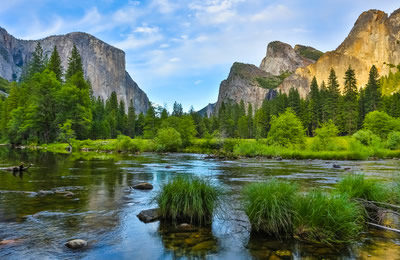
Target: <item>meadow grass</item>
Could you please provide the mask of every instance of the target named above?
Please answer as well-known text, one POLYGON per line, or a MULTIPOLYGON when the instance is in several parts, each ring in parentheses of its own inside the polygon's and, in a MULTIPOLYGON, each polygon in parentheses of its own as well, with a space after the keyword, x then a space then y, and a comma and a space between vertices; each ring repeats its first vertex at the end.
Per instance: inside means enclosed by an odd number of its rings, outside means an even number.
POLYGON ((161 191, 156 195, 155 200, 157 202, 162 220, 175 224, 178 223, 186 223, 200 225, 206 225, 210 224, 214 213, 219 206, 222 193, 221 190, 212 185, 210 181, 197 178, 177 177, 162 186, 161 191))
POLYGON ((292 225, 294 204, 296 197, 297 186, 292 183, 276 179, 272 179, 264 183, 252 183, 245 186, 242 192, 243 198, 244 209, 248 217, 253 228, 258 232, 264 232, 270 235, 277 236, 287 236, 292 234, 292 225))
POLYGON ((341 179, 337 185, 337 190, 339 193, 347 195, 351 199, 361 199, 371 201, 384 202, 389 199, 388 187, 380 183, 373 179, 366 179, 363 174, 348 174, 341 179))
POLYGON ((353 241, 357 238, 363 227, 363 212, 359 204, 348 199, 348 197, 340 194, 327 194, 317 190, 314 190, 305 195, 300 195, 295 201, 294 231, 294 236, 299 239, 315 243, 320 243, 329 245, 341 243, 348 243, 353 241))

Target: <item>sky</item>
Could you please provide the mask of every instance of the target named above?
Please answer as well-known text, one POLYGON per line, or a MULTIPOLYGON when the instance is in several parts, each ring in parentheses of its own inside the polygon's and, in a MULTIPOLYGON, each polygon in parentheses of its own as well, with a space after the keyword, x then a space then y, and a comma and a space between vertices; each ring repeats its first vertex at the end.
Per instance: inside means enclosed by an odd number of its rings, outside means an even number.
POLYGON ((265 55, 267 44, 272 41, 279 40, 293 45, 298 44, 311 46, 322 51, 334 50, 345 38, 361 13, 370 9, 379 9, 389 14, 400 7, 399 0, 279 0, 158 0, 136 1, 100 0, 1 0, 0 9, 0 26, 16 37, 22 39, 40 39, 52 35, 64 34, 75 31, 87 32, 108 43, 126 52, 126 69, 153 103, 164 106, 171 110, 174 101, 180 102, 187 111, 192 105, 196 111, 217 100, 220 82, 227 78, 231 66, 235 61, 259 65, 265 55))

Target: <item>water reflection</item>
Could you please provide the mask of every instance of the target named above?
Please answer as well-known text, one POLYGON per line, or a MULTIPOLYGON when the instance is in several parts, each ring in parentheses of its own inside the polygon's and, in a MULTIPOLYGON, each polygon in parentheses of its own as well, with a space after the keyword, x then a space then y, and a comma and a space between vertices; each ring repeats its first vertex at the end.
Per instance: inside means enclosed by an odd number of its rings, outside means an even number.
POLYGON ((372 230, 357 243, 349 247, 341 248, 320 247, 296 241, 279 241, 250 233, 250 226, 244 213, 241 209, 240 192, 244 184, 256 181, 263 181, 273 176, 296 181, 305 190, 315 187, 331 188, 346 171, 331 168, 333 163, 348 167, 354 172, 364 172, 369 176, 387 180, 398 171, 400 162, 395 160, 364 162, 333 162, 317 160, 311 161, 280 161, 253 159, 246 159, 234 161, 207 160, 201 155, 173 154, 169 155, 145 154, 138 156, 102 153, 75 153, 71 155, 55 154, 37 151, 15 150, 0 146, 0 167, 9 167, 23 161, 35 165, 21 176, 15 176, 10 172, 0 171, 0 259, 73 259, 77 258, 98 259, 155 259, 174 258, 257 259, 355 259, 359 258, 378 259, 397 259, 400 254, 400 236, 392 232, 372 230), (224 215, 214 219, 212 228, 200 229, 195 232, 178 232, 175 227, 170 227, 157 223, 144 224, 135 217, 142 210, 153 207, 152 199, 159 190, 162 184, 178 175, 190 175, 208 178, 215 184, 223 188, 227 195, 224 215), (71 238, 81 238, 89 241, 89 247, 82 251, 74 251, 65 247, 64 243, 71 238), (131 190, 130 186, 143 181, 151 183, 155 188, 150 191, 131 190))

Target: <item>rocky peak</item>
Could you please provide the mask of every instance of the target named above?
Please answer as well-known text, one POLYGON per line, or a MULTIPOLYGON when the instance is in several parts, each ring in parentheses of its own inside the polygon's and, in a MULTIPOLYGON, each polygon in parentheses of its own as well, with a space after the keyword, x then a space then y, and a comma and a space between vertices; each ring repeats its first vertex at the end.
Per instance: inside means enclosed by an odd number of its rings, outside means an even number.
POLYGON ((40 42, 45 55, 50 56, 55 45, 60 55, 64 69, 67 69, 68 58, 75 44, 82 58, 85 77, 91 81, 94 96, 100 96, 105 100, 110 96, 113 91, 117 92, 118 99, 124 101, 127 107, 132 99, 137 113, 146 112, 149 106, 149 101, 146 94, 142 91, 125 70, 125 53, 121 50, 114 47, 104 42, 89 34, 80 32, 75 32, 64 35, 52 36, 39 40, 19 40, 9 34, 2 28, 0 28, 0 76, 8 80, 18 80, 25 65, 30 59, 38 42, 40 42))
MULTIPOLYGON (((308 54, 310 47, 303 46, 299 45, 294 49, 288 44, 278 41, 273 41, 268 44, 265 58, 261 61, 260 69, 272 74, 273 75, 278 76, 286 72, 294 72, 297 68, 309 65, 316 61, 305 55, 301 53, 308 54)), ((316 51, 318 50, 311 48, 316 51)))
POLYGON ((364 87, 367 82, 370 68, 375 65, 381 75, 386 75, 389 71, 389 67, 385 64, 400 64, 400 8, 392 13, 389 17, 385 12, 377 10, 371 10, 364 12, 360 15, 346 39, 340 44, 336 50, 328 52, 321 56, 316 63, 308 65, 307 67, 299 68, 289 77, 285 79, 279 89, 287 93, 293 87, 298 88, 300 95, 304 98, 310 91, 309 85, 314 75, 319 83, 328 79, 329 73, 332 67, 335 71, 342 89, 343 87, 343 78, 346 71, 350 65, 355 71, 358 88, 364 87))

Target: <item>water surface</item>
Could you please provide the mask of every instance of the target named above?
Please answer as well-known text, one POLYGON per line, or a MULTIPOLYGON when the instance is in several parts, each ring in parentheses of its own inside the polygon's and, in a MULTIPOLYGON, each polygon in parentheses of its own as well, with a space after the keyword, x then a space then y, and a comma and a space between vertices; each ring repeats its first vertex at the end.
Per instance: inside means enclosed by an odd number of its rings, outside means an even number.
POLYGON ((267 180, 273 176, 298 182, 305 191, 315 187, 331 189, 341 176, 349 172, 363 172, 369 177, 373 177, 388 181, 400 169, 400 160, 363 161, 284 160, 280 161, 261 159, 220 160, 204 159, 204 155, 190 154, 144 154, 140 155, 96 153, 86 153, 65 155, 34 151, 16 150, 0 147, 0 168, 18 164, 22 161, 35 164, 23 177, 6 171, 0 171, 0 241, 17 239, 12 243, 0 246, 0 259, 159 259, 182 258, 233 259, 400 259, 400 235, 392 232, 372 229, 361 237, 360 242, 342 248, 318 246, 289 240, 281 241, 251 233, 247 218, 241 209, 239 193, 246 183, 267 180), (211 229, 201 229, 193 233, 177 233, 157 222, 146 224, 139 221, 136 215, 142 210, 154 207, 152 200, 162 184, 179 175, 199 176, 209 179, 224 190, 226 194, 226 203, 223 214, 215 218, 211 229), (75 251, 64 246, 65 242, 74 238, 81 238, 90 242, 87 249, 75 251), (150 191, 133 190, 129 187, 144 181, 152 183, 155 188, 150 191), (341 165, 343 169, 333 169, 333 163, 341 165))

